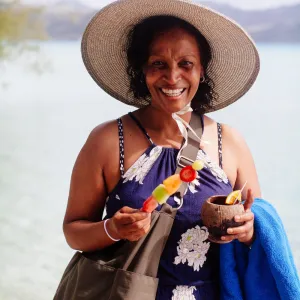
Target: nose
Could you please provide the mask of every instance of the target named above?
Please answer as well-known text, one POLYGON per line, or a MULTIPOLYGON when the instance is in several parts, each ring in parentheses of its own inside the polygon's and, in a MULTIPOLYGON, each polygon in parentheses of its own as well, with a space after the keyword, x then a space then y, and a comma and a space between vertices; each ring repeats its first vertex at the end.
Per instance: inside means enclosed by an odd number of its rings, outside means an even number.
POLYGON ((177 67, 179 66, 171 66, 165 70, 164 78, 165 82, 169 84, 170 85, 176 85, 181 79, 181 75, 180 68, 177 67))

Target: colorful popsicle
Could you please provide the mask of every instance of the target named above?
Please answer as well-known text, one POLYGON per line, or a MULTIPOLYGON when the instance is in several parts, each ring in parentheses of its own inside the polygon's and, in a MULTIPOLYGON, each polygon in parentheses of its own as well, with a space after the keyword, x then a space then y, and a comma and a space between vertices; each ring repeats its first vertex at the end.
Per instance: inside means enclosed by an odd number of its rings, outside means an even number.
POLYGON ((162 184, 158 185, 153 191, 150 197, 145 201, 141 210, 150 213, 158 207, 156 206, 166 203, 169 197, 175 193, 180 187, 183 182, 191 182, 196 179, 197 175, 197 171, 201 170, 204 166, 203 162, 198 160, 194 162, 191 166, 187 166, 183 168, 179 174, 175 174, 171 176, 164 180, 162 184))

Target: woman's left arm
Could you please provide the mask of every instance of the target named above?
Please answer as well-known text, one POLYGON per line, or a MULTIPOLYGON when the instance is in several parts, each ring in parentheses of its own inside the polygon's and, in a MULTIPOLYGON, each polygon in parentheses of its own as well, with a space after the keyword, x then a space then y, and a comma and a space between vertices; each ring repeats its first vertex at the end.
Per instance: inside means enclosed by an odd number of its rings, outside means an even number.
POLYGON ((242 242, 249 246, 253 243, 254 237, 255 236, 254 229, 254 215, 251 211, 251 207, 254 201, 254 198, 261 197, 261 193, 256 170, 253 158, 249 148, 246 143, 243 137, 234 129, 230 128, 230 137, 232 150, 236 157, 236 167, 237 171, 236 176, 236 180, 234 184, 234 190, 240 190, 244 185, 247 181, 247 183, 242 193, 242 199, 245 199, 244 207, 246 212, 242 215, 240 215, 235 217, 235 221, 241 222, 245 222, 244 225, 237 227, 228 229, 229 236, 221 237, 225 241, 230 241, 237 239, 242 242))

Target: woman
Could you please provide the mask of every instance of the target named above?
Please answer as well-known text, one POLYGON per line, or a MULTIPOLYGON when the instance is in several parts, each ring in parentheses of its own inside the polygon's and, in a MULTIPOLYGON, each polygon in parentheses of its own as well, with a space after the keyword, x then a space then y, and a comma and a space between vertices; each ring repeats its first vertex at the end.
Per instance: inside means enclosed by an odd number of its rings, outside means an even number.
MULTIPOLYGON (((140 108, 132 113, 100 125, 91 132, 76 161, 72 176, 68 205, 64 221, 64 231, 67 241, 72 248, 84 251, 92 251, 110 246, 121 239, 137 241, 149 231, 151 215, 138 210, 153 189, 176 170, 177 155, 184 139, 172 115, 183 110, 180 118, 189 123, 191 116, 189 105, 198 113, 203 125, 203 142, 199 147, 198 159, 202 160, 205 166, 184 197, 184 205, 178 212, 161 260, 158 274, 159 282, 157 299, 219 299, 219 245, 211 243, 205 238, 185 246, 193 236, 205 233, 200 217, 201 206, 208 197, 218 194, 229 194, 232 190, 240 189, 248 181, 242 195, 245 200, 246 213, 235 218, 246 223, 241 227, 228 229, 228 236, 221 237, 223 241, 237 240, 246 247, 250 247, 254 239, 254 216, 251 209, 254 197, 260 197, 260 189, 252 156, 244 140, 236 130, 224 124, 220 124, 204 114, 225 107, 242 96, 255 81, 259 67, 258 55, 252 42, 240 27, 214 12, 200 6, 180 1, 168 1, 162 0, 149 3, 145 0, 139 9, 140 1, 121 1, 102 10, 89 25, 83 39, 83 57, 90 74, 102 88, 117 99, 140 108), (106 207, 106 223, 101 219, 106 207)), ((177 205, 172 196, 167 203, 177 205)))

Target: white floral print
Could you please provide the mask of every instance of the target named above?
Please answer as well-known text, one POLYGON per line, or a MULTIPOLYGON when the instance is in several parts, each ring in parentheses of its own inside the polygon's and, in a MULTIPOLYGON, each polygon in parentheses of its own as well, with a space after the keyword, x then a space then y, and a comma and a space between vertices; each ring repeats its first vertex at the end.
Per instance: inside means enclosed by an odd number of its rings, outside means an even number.
POLYGON ((218 164, 212 161, 208 155, 201 149, 198 152, 197 156, 197 160, 202 160, 204 163, 205 168, 211 169, 210 170, 211 172, 216 178, 219 182, 223 182, 226 184, 228 183, 228 179, 224 170, 220 168, 218 164))
POLYGON ((205 242, 208 237, 208 230, 205 226, 201 227, 197 225, 195 228, 189 229, 186 233, 182 234, 181 239, 178 243, 177 251, 178 255, 175 259, 174 264, 178 265, 178 264, 182 263, 183 264, 188 263, 189 267, 193 267, 194 271, 198 271, 202 268, 204 263, 206 260, 206 255, 210 247, 210 242, 205 242))
POLYGON ((196 289, 196 287, 194 286, 177 286, 176 289, 173 290, 173 293, 172 300, 196 300, 196 299, 193 293, 196 289))
POLYGON ((124 180, 125 178, 124 183, 128 181, 133 181, 135 178, 135 181, 139 182, 139 184, 143 184, 143 181, 146 176, 154 164, 157 159, 160 155, 162 151, 162 147, 158 146, 155 146, 151 151, 148 156, 144 154, 133 164, 123 176, 124 180))
MULTIPOLYGON (((124 180, 123 183, 134 180, 140 184, 142 184, 146 176, 151 169, 157 159, 160 155, 163 148, 160 146, 155 146, 148 155, 144 154, 133 164, 123 176, 124 180)), ((204 164, 204 167, 209 169, 219 182, 223 182, 226 184, 229 182, 225 172, 221 169, 217 163, 213 162, 207 154, 200 148, 197 155, 197 160, 201 160, 204 164)), ((200 181, 200 177, 198 171, 196 179, 188 184, 188 188, 190 192, 194 194, 199 191, 200 181)))

